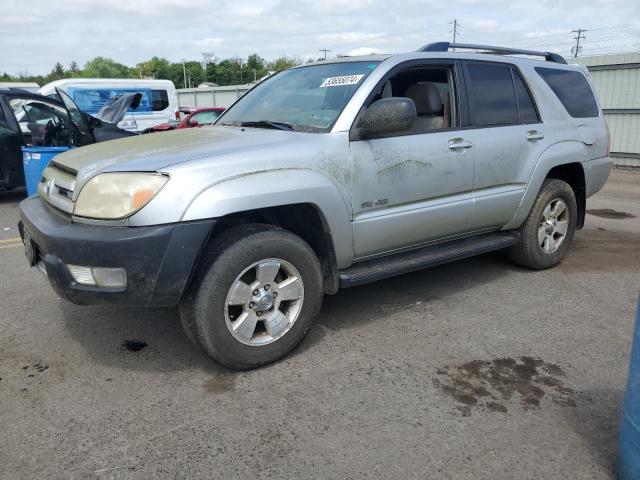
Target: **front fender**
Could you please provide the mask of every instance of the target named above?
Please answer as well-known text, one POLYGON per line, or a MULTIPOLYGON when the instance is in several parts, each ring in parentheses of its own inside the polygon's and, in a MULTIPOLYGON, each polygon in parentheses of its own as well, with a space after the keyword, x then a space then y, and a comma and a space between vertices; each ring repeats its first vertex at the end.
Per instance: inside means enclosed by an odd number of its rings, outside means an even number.
POLYGON ((301 169, 285 169, 273 171, 251 173, 225 180, 208 187, 196 196, 186 209, 181 220, 188 221, 222 217, 229 214, 269 207, 305 203, 314 205, 321 213, 333 241, 338 267, 343 268, 351 264, 353 257, 353 239, 350 219, 351 213, 349 205, 345 202, 336 185, 329 179, 320 173, 301 169))
POLYGON ((522 200, 514 216, 507 225, 503 227, 504 230, 519 228, 528 215, 542 186, 543 183, 551 169, 560 165, 572 163, 581 163, 588 160, 588 153, 583 143, 576 141, 564 141, 552 145, 543 152, 535 166, 522 200))

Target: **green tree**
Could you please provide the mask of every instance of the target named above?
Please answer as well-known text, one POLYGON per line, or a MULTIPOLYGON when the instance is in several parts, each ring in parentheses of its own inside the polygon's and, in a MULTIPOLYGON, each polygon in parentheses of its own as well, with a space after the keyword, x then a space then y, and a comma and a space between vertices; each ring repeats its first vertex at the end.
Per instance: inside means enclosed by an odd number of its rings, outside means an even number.
POLYGON ((277 58, 268 64, 268 69, 271 70, 278 71, 290 68, 294 66, 300 65, 302 64, 302 60, 298 58, 292 57, 288 57, 285 56, 277 58))
POLYGON ((109 58, 98 56, 86 63, 82 72, 82 76, 86 78, 96 77, 99 78, 131 78, 133 75, 130 67, 119 63, 109 58))
POLYGON ((72 77, 77 76, 80 74, 80 69, 78 66, 77 62, 73 61, 70 64, 68 71, 68 72, 72 77))
POLYGON ((134 69, 137 74, 146 77, 158 79, 170 79, 171 75, 171 63, 166 59, 155 56, 145 62, 138 63, 134 69))

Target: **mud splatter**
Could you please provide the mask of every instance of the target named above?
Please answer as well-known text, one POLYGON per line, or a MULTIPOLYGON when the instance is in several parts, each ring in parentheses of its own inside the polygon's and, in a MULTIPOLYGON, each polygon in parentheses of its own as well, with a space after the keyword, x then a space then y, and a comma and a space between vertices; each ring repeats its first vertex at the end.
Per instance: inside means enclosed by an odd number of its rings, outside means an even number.
POLYGON ((590 209, 586 211, 586 213, 592 215, 607 219, 622 219, 635 218, 635 215, 629 213, 617 211, 616 210, 605 208, 607 209, 590 209))
POLYGON ((121 345, 121 347, 125 350, 133 352, 138 352, 142 350, 149 345, 145 341, 135 340, 125 340, 121 345))
POLYGON ((564 370, 557 364, 545 362, 539 358, 524 356, 517 360, 512 358, 498 358, 488 361, 478 360, 455 366, 446 366, 437 370, 437 377, 433 379, 433 384, 458 402, 457 408, 464 417, 470 415, 474 407, 492 412, 506 413, 513 399, 517 399, 521 407, 526 410, 540 408, 542 402, 545 398, 561 406, 576 406, 574 390, 565 386, 561 377, 565 376, 564 370))

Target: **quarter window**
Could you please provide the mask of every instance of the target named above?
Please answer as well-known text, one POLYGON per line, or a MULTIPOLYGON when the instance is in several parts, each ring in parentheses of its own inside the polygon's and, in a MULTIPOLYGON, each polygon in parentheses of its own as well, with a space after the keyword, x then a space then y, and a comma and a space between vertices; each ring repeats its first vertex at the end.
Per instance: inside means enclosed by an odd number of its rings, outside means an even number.
POLYGON ((165 90, 152 90, 152 111, 162 111, 168 108, 169 106, 168 92, 165 90))
POLYGON ((567 70, 539 67, 535 67, 536 71, 550 87, 571 116, 575 118, 599 117, 599 110, 594 95, 590 86, 584 75, 580 72, 567 70))
POLYGON ((519 74, 514 71, 514 82, 518 106, 519 123, 535 123, 539 121, 538 115, 532 98, 523 81, 519 74))
POLYGON ((470 110, 470 125, 481 127, 486 126, 493 126, 518 123, 518 114, 516 96, 510 67, 505 65, 478 63, 468 63, 467 68, 469 104, 470 110))

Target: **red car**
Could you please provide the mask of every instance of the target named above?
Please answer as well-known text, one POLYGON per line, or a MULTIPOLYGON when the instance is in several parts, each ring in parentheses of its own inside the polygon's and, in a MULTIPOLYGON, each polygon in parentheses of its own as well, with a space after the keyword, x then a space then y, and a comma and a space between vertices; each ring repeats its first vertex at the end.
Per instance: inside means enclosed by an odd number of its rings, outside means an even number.
POLYGON ((213 107, 211 108, 198 108, 180 109, 180 113, 185 114, 185 117, 180 121, 172 121, 156 125, 150 128, 148 132, 157 132, 187 128, 199 127, 212 124, 225 109, 220 107, 213 107))

